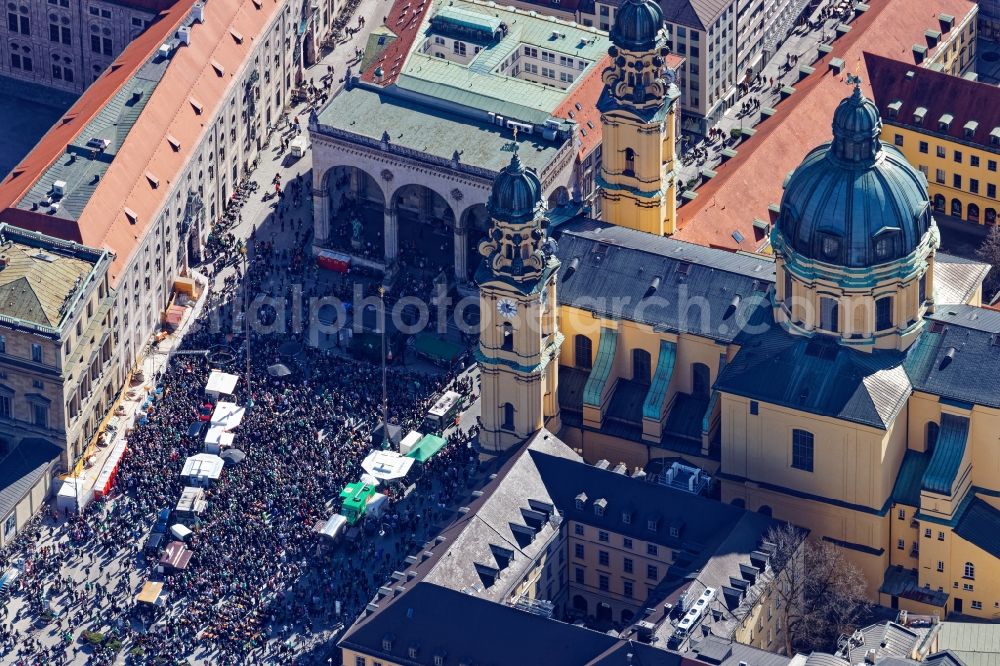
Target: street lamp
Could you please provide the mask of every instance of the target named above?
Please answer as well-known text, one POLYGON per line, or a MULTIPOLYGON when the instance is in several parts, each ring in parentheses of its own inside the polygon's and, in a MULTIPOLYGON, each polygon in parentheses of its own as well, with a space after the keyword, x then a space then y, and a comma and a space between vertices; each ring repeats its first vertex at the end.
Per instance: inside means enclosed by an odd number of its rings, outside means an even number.
POLYGON ((251 367, 250 332, 250 319, 248 309, 249 292, 250 284, 248 278, 248 249, 245 243, 241 242, 239 251, 242 256, 243 262, 243 281, 244 285, 243 294, 243 310, 245 334, 246 363, 245 380, 247 384, 247 390, 248 394, 247 403, 247 409, 253 406, 252 390, 251 367))
POLYGON ((381 305, 381 320, 380 324, 381 332, 381 361, 382 383, 382 402, 383 432, 382 449, 388 450, 390 447, 388 432, 387 411, 387 375, 386 352, 386 331, 385 302, 384 296, 385 290, 384 284, 379 287, 379 293, 381 305))

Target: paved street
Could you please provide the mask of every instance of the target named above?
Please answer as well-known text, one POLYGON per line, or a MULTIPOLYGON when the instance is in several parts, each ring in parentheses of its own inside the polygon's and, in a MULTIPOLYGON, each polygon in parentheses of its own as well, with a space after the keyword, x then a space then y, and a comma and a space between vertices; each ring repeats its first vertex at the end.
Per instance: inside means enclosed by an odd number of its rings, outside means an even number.
MULTIPOLYGON (((780 88, 785 85, 794 86, 799 77, 799 66, 812 65, 821 55, 818 48, 821 44, 832 44, 837 34, 835 28, 842 21, 837 14, 826 19, 820 19, 824 10, 831 7, 853 6, 855 0, 828 0, 817 7, 808 20, 822 23, 821 27, 813 30, 804 25, 797 27, 779 48, 774 56, 761 71, 763 82, 753 85, 746 94, 738 98, 715 127, 721 131, 722 140, 703 140, 687 144, 679 179, 693 190, 701 183, 701 176, 704 170, 711 170, 721 162, 723 149, 731 144, 730 132, 735 129, 751 128, 761 122, 763 109, 771 108, 776 110, 773 121, 780 122, 782 113, 780 88), (749 111, 743 111, 743 105, 753 101, 758 103, 749 111), (695 158, 695 151, 701 149, 708 151, 701 157, 695 158), (797 58, 797 62, 789 67, 790 58, 797 58)), ((853 11, 849 11, 848 16, 853 17, 853 11)))

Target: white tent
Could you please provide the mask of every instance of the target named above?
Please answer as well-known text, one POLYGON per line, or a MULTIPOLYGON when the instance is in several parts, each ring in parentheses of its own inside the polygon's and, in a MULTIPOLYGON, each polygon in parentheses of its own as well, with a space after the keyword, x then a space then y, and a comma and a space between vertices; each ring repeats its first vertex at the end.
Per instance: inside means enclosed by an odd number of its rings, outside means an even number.
POLYGON ((219 456, 203 453, 187 458, 181 473, 181 476, 187 479, 190 485, 207 485, 208 482, 218 479, 221 475, 224 463, 223 459, 219 456))
POLYGON ((400 453, 404 456, 410 452, 417 444, 423 438, 423 434, 417 431, 412 430, 400 441, 399 448, 400 453))
POLYGON ((239 377, 238 376, 222 372, 214 369, 210 374, 205 390, 208 393, 231 395, 234 390, 239 377))
POLYGON ((214 425, 209 428, 204 441, 205 445, 205 452, 211 454, 219 454, 223 448, 233 447, 235 435, 225 430, 224 426, 218 425, 214 425))
POLYGON ((93 498, 93 490, 85 487, 86 485, 83 480, 77 477, 68 477, 63 482, 58 491, 56 501, 58 509, 62 511, 82 509, 86 507, 93 498))
POLYGON ((245 413, 245 408, 235 403, 230 402, 220 401, 216 406, 211 418, 211 426, 221 426, 226 430, 230 430, 240 425, 245 413))
POLYGON ((189 528, 182 524, 178 523, 170 527, 170 531, 173 536, 177 539, 183 541, 193 533, 189 528))
POLYGON ((367 474, 380 481, 391 481, 400 479, 406 476, 415 461, 413 458, 402 456, 398 452, 383 450, 374 450, 362 461, 362 467, 367 474))

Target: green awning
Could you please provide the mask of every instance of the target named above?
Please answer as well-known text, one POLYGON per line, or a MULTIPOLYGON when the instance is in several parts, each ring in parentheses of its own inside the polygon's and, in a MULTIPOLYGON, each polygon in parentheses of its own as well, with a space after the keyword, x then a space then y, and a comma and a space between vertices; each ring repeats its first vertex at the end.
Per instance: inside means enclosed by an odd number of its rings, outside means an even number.
POLYGON ((431 334, 423 333, 416 336, 414 342, 414 348, 417 353, 433 360, 438 360, 451 363, 458 359, 465 350, 460 344, 431 334))
POLYGON ((429 434, 423 437, 417 444, 406 456, 412 458, 418 462, 423 463, 430 459, 444 447, 447 442, 444 438, 435 435, 429 434))
POLYGON ((605 386, 610 375, 617 347, 617 330, 605 327, 601 331, 596 359, 585 386, 583 399, 584 405, 600 407, 605 386))
POLYGON ((935 493, 950 496, 964 457, 969 433, 969 418, 946 413, 942 414, 939 432, 930 461, 922 480, 923 489, 935 493))
POLYGON ((658 421, 662 418, 669 386, 676 360, 676 344, 672 342, 661 340, 655 373, 643 404, 643 418, 652 419, 658 421))

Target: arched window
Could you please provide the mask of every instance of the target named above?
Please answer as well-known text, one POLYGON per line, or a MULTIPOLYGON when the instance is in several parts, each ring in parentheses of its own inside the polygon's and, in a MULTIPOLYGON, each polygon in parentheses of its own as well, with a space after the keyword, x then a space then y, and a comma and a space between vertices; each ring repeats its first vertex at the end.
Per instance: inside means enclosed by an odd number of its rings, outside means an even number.
POLYGON ((951 216, 958 218, 962 218, 962 213, 963 207, 961 201, 956 198, 952 199, 951 206, 951 216))
POLYGON ((632 349, 632 379, 637 382, 648 385, 651 381, 651 358, 649 353, 642 349, 632 349))
POLYGON ((835 332, 839 332, 839 305, 836 299, 828 297, 820 297, 820 317, 819 328, 824 331, 835 332))
POLYGON ((990 225, 996 225, 996 220, 997 214, 995 208, 987 208, 985 211, 985 224, 990 225))
POLYGON ((798 469, 809 472, 814 471, 814 438, 813 434, 807 431, 794 428, 792 442, 792 467, 798 469))
POLYGON ((708 398, 711 386, 710 375, 710 371, 707 365, 700 363, 695 363, 692 367, 692 395, 701 398, 708 398))
POLYGON ((967 208, 967 221, 974 223, 979 223, 979 217, 980 213, 978 205, 970 203, 967 208))
POLYGON ((840 244, 839 240, 837 237, 829 235, 824 235, 822 241, 822 253, 824 258, 832 260, 837 258, 839 254, 840 244))
POLYGON ((631 148, 625 148, 625 162, 624 175, 629 176, 635 176, 635 151, 631 148))
POLYGON ((964 566, 964 578, 971 579, 975 579, 975 568, 974 564, 970 562, 966 562, 964 566))
POLYGON ((938 213, 944 213, 946 209, 946 198, 941 194, 939 193, 934 195, 933 203, 934 211, 938 213))
POLYGON ((592 369, 592 342, 586 335, 578 334, 574 338, 575 366, 581 369, 592 369))
POLYGON ((891 249, 891 238, 886 234, 878 238, 875 242, 875 255, 877 260, 883 260, 889 257, 891 249))
POLYGON ((514 346, 514 340, 512 324, 509 322, 504 322, 502 326, 502 334, 503 336, 501 344, 501 349, 507 351, 512 351, 514 346))
POLYGON ((931 421, 926 424, 926 432, 925 436, 926 442, 926 452, 932 452, 936 444, 939 432, 939 425, 935 422, 931 421))
POLYGON ((875 304, 876 308, 876 331, 890 330, 893 326, 893 298, 889 296, 877 300, 875 304))
POLYGON ((515 412, 513 404, 509 403, 504 403, 503 408, 501 428, 507 430, 514 430, 514 414, 515 412))

